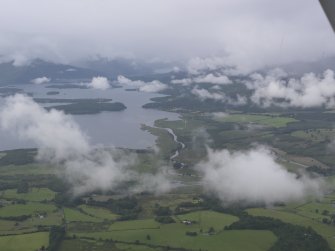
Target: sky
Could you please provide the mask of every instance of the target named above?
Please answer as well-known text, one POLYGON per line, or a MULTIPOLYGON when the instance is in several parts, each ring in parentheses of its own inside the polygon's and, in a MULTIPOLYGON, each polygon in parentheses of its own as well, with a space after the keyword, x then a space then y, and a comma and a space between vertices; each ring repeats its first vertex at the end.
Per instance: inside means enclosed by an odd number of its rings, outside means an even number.
POLYGON ((16 66, 24 64, 35 58, 64 63, 75 63, 98 57, 114 58, 121 57, 137 60, 171 62, 187 62, 193 58, 221 58, 225 63, 247 69, 257 68, 296 61, 312 61, 335 54, 335 36, 317 0, 283 0, 279 1, 257 0, 97 0, 0 0, 0 62, 14 60, 16 66))

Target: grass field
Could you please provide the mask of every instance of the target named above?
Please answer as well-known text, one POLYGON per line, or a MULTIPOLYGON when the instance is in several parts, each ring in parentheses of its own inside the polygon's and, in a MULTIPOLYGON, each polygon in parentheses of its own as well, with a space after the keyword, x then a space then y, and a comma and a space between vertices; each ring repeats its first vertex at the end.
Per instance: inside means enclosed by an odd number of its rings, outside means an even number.
POLYGON ((42 246, 47 246, 49 241, 49 233, 40 232, 40 233, 27 234, 21 235, 8 236, 0 237, 0 250, 7 251, 34 251, 38 249, 42 246))
POLYGON ((269 231, 242 230, 236 231, 223 231, 214 235, 200 234, 195 237, 186 236, 185 232, 193 230, 179 224, 170 224, 161 227, 160 229, 118 231, 112 232, 82 233, 76 235, 83 236, 106 239, 112 238, 116 240, 131 242, 139 241, 140 243, 176 247, 182 247, 197 250, 202 249, 210 251, 220 251, 224 250, 231 251, 266 251, 275 243, 276 239, 275 235, 269 231), (146 239, 149 234, 150 240, 146 239))
POLYGON ((296 122, 297 120, 287 117, 272 116, 268 115, 261 115, 241 114, 232 114, 222 118, 216 120, 218 120, 223 122, 240 123, 244 124, 247 123, 252 123, 270 127, 275 127, 277 128, 286 126, 289 123, 296 122))
POLYGON ((33 188, 27 193, 17 193, 17 189, 11 189, 0 192, 0 196, 6 199, 21 199, 30 201, 34 202, 49 201, 55 198, 55 192, 52 191, 46 188, 33 188))
POLYGON ((116 222, 111 225, 109 229, 111 231, 129 230, 148 229, 155 229, 159 228, 160 224, 152 219, 148 219, 146 220, 140 220, 126 221, 116 222))
POLYGON ((103 219, 95 217, 82 213, 78 210, 69 208, 65 208, 64 211, 65 218, 66 222, 102 222, 103 220, 103 219))
POLYGON ((147 246, 142 245, 126 244, 119 243, 115 245, 117 248, 123 251, 162 251, 165 249, 159 248, 151 248, 147 246))
POLYGON ((14 221, 0 220, 0 235, 3 232, 12 231, 10 230, 15 230, 16 228, 15 223, 14 221))
POLYGON ((116 214, 115 214, 108 210, 103 208, 94 207, 85 205, 82 205, 78 207, 90 216, 96 217, 102 219, 110 220, 114 220, 118 218, 120 216, 116 214))
POLYGON ((33 215, 37 213, 48 213, 46 214, 52 213, 57 210, 55 206, 50 204, 38 203, 28 203, 26 204, 17 204, 5 206, 1 208, 0 209, 0 217, 23 216, 21 215, 33 215))
POLYGON ((110 251, 117 250, 113 244, 95 241, 83 240, 76 239, 74 240, 64 240, 61 245, 58 251, 106 251, 110 251))
POLYGON ((14 165, 4 166, 0 166, 0 172, 1 176, 16 175, 40 175, 55 174, 56 170, 52 167, 40 164, 28 164, 24 165, 14 165))
POLYGON ((177 217, 180 221, 185 220, 191 221, 195 221, 197 222, 196 226, 201 229, 206 230, 207 230, 211 227, 213 227, 216 231, 220 231, 221 230, 226 226, 228 226, 235 222, 239 220, 237 217, 225 214, 215 212, 211 211, 196 211, 198 212, 193 212, 188 214, 184 214, 177 217))

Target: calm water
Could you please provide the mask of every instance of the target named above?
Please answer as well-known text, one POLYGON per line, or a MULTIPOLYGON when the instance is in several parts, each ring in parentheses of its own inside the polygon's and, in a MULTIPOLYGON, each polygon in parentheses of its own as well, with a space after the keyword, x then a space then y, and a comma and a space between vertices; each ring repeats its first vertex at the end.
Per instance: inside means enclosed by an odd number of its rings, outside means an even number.
MULTIPOLYGON (((178 119, 178 114, 142 108, 143 105, 149 102, 151 98, 161 96, 158 94, 146 93, 134 91, 126 91, 122 88, 116 88, 102 91, 90 89, 54 89, 46 88, 46 85, 18 85, 17 88, 24 89, 25 92, 32 93, 35 98, 65 99, 88 98, 111 98, 115 102, 123 102, 127 107, 126 111, 116 112, 105 112, 94 115, 78 115, 72 116, 75 120, 90 139, 91 144, 102 144, 106 146, 112 146, 137 149, 151 148, 155 143, 155 137, 146 131, 141 130, 141 124, 152 125, 155 120, 163 118, 174 120, 178 119), (59 91, 60 95, 45 95, 50 91, 59 91)), ((34 143, 16 139, 16 135, 10 135, 0 130, 0 150, 4 150, 22 148, 35 147, 34 143)), ((0 106, 3 102, 0 97, 0 106)))

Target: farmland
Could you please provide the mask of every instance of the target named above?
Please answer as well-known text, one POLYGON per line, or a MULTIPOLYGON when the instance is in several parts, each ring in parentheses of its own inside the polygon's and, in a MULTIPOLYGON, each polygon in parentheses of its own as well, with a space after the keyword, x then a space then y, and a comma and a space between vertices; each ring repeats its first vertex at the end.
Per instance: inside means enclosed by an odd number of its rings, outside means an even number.
POLYGON ((259 113, 246 114, 242 112, 219 116, 208 112, 186 112, 180 114, 180 119, 172 121, 164 119, 156 120, 153 126, 143 125, 142 129, 156 136, 157 152, 143 151, 138 153, 136 169, 139 173, 154 172, 156 166, 164 164, 174 168, 170 175, 180 186, 165 194, 139 193, 125 195, 117 190, 110 192, 97 191, 74 197, 71 193, 71 186, 58 176, 56 167, 35 161, 36 150, 32 149, 0 152, 0 179, 1 183, 0 200, 0 247, 8 246, 10 250, 24 250, 20 242, 30 237, 31 250, 52 244, 49 237, 54 226, 64 229, 64 234, 56 234, 57 251, 122 250, 144 251, 183 250, 231 251, 248 250, 254 251, 279 250, 284 245, 296 245, 305 248, 304 243, 288 238, 297 234, 307 234, 311 236, 312 243, 307 243, 312 249, 317 246, 335 249, 334 235, 335 229, 332 223, 335 197, 332 190, 324 197, 312 197, 303 202, 297 202, 269 207, 262 205, 245 206, 241 205, 223 206, 215 196, 209 198, 199 182, 202 176, 192 167, 206 156, 207 148, 235 150, 249 149, 255 143, 268 145, 279 163, 292 172, 298 173, 304 171, 326 176, 331 188, 334 183, 333 164, 334 156, 325 150, 332 139, 333 131, 327 121, 322 120, 318 122, 303 118, 301 114, 259 113), (171 128, 185 148, 182 148, 165 128, 171 128), (173 161, 169 158, 178 150, 179 155, 173 161), (177 163, 183 163, 183 169, 177 163), (277 229, 268 226, 276 225, 277 229))

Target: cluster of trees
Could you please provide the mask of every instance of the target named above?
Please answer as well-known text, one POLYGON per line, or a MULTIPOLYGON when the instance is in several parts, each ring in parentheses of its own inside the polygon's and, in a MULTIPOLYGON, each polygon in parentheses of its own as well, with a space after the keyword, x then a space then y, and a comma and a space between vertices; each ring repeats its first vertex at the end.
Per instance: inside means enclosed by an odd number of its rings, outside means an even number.
POLYGON ((175 223, 175 220, 171 217, 172 213, 172 210, 168 207, 164 207, 157 205, 157 207, 154 211, 155 215, 156 215, 155 220, 163 224, 168 224, 175 223))
POLYGON ((28 193, 29 191, 29 186, 28 182, 24 181, 21 181, 18 186, 17 189, 17 193, 28 193))
POLYGON ((107 201, 102 201, 88 200, 87 204, 92 206, 103 207, 108 209, 117 214, 121 215, 122 216, 118 219, 121 220, 126 220, 137 219, 138 215, 142 210, 142 209, 136 197, 123 197, 125 198, 115 199, 110 199, 107 201))
POLYGON ((158 216, 170 216, 172 213, 171 209, 169 207, 165 207, 159 206, 154 210, 155 215, 158 216))
POLYGON ((160 223, 164 224, 168 224, 175 223, 175 220, 170 216, 158 216, 154 218, 156 219, 155 220, 160 223))

